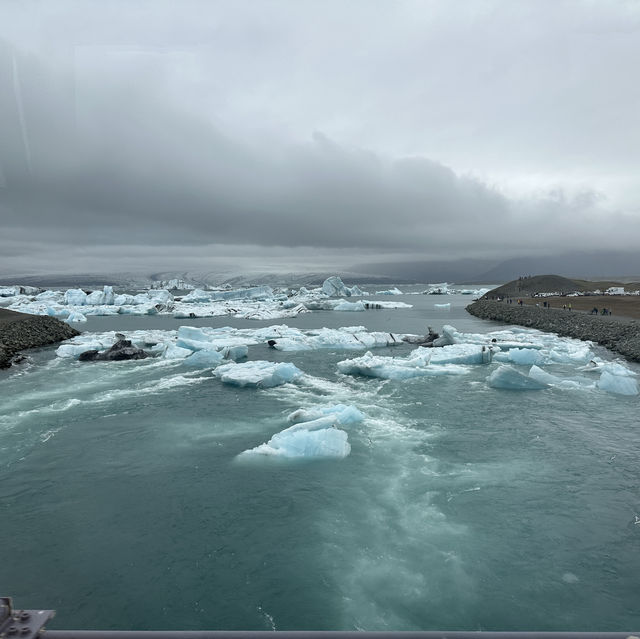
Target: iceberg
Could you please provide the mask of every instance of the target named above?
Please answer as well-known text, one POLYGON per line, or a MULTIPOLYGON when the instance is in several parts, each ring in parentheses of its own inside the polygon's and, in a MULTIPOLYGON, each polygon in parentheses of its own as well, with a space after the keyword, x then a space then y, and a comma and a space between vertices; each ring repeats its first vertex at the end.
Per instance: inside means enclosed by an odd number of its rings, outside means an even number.
POLYGON ((45 300, 50 302, 54 301, 61 304, 64 300, 64 294, 59 291, 46 290, 39 294, 35 296, 36 301, 41 301, 45 300))
POLYGON ((306 334, 300 331, 292 332, 280 338, 270 338, 267 345, 278 350, 285 351, 299 351, 325 349, 346 350, 363 350, 375 347, 384 347, 402 344, 402 336, 390 333, 374 332, 368 332, 362 327, 344 327, 340 329, 333 329, 325 328, 314 331, 310 331, 306 334))
POLYGON ((427 291, 424 291, 424 294, 433 295, 447 295, 451 293, 448 287, 448 283, 444 282, 439 284, 431 284, 430 287, 427 291))
POLYGON ((88 321, 85 315, 77 311, 72 311, 65 320, 67 322, 76 322, 80 323, 88 321))
POLYGON ((257 455, 261 456, 295 458, 344 458, 348 456, 351 449, 346 432, 336 428, 338 414, 325 415, 314 420, 298 423, 274 435, 269 441, 254 448, 241 452, 241 457, 253 456, 257 455))
POLYGON ((449 364, 466 365, 483 364, 490 364, 498 349, 494 347, 476 344, 467 344, 462 343, 448 345, 438 348, 431 349, 431 364, 449 364))
POLYGON ((581 377, 575 378, 561 378, 553 375, 533 364, 530 369, 528 374, 530 378, 547 385, 565 389, 585 389, 594 388, 596 385, 586 378, 581 377))
POLYGON ((546 363, 546 358, 540 350, 528 348, 514 348, 504 352, 497 353, 494 358, 496 361, 505 362, 521 365, 538 365, 546 363))
POLYGON ((218 351, 209 349, 204 350, 199 350, 191 354, 184 359, 184 363, 189 366, 193 366, 205 368, 218 366, 222 362, 224 358, 222 353, 218 351))
POLYGON ((291 363, 277 363, 258 360, 239 364, 231 363, 221 366, 215 370, 214 375, 224 383, 230 384, 242 387, 251 387, 268 388, 294 381, 304 373, 291 363))
POLYGON ((210 294, 204 290, 196 288, 188 294, 182 298, 182 302, 190 303, 197 302, 206 302, 210 301, 210 294))
POLYGON ((192 355, 193 351, 189 349, 183 348, 172 343, 167 345, 162 354, 163 359, 183 359, 188 357, 192 355))
POLYGON ((82 353, 88 350, 101 350, 107 346, 100 340, 94 340, 92 341, 87 341, 80 343, 74 343, 68 342, 64 343, 57 348, 55 352, 58 357, 67 358, 77 358, 82 353))
POLYGON ((339 276, 331 276, 324 281, 321 289, 323 293, 329 297, 351 296, 352 295, 351 291, 343 282, 339 276))
POLYGON ((104 286, 103 291, 96 290, 87 295, 85 300, 85 304, 94 306, 109 305, 113 305, 115 298, 112 286, 104 286))
POLYGON ((86 305, 87 301, 87 296, 85 292, 79 289, 70 289, 65 292, 64 297, 64 303, 68 305, 72 305, 76 306, 81 305, 86 305))
POLYGON ((47 306, 46 313, 48 316, 65 318, 69 316, 71 312, 68 308, 65 308, 56 304, 51 306, 47 306))
POLYGON ((443 304, 434 304, 435 309, 448 310, 451 308, 451 304, 449 303, 445 303, 443 304))
POLYGON ((333 416, 335 419, 335 423, 342 425, 358 423, 362 422, 365 417, 363 413, 353 406, 340 404, 323 406, 306 409, 299 409, 288 415, 287 420, 292 423, 309 422, 328 416, 333 416))
POLYGON ((597 384, 599 389, 615 394, 630 396, 638 395, 638 385, 635 379, 629 375, 620 375, 612 373, 604 369, 597 384))
POLYGON ((262 300, 274 298, 274 292, 272 288, 268 286, 258 286, 249 288, 223 291, 213 291, 209 293, 209 299, 213 301, 234 300, 262 300))
POLYGON ((336 305, 333 310, 336 311, 354 311, 356 312, 365 311, 365 306, 362 301, 352 302, 343 301, 336 305))
POLYGON ((412 352, 407 358, 399 358, 375 356, 369 351, 363 356, 338 362, 338 369, 341 373, 351 375, 359 375, 394 380, 403 380, 417 377, 436 376, 451 374, 466 374, 469 370, 459 365, 450 364, 434 365, 430 364, 433 350, 420 347, 412 352))
POLYGON ((384 290, 375 292, 378 295, 401 295, 404 293, 396 287, 392 289, 384 290))
POLYGON ((490 387, 498 389, 515 390, 540 390, 548 387, 547 383, 532 378, 507 365, 501 365, 488 376, 487 381, 490 387))

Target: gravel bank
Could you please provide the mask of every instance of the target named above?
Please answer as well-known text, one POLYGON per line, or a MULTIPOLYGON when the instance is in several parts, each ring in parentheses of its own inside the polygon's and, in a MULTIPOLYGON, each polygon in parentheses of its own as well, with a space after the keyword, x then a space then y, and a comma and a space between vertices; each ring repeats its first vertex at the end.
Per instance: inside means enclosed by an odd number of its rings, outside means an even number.
POLYGON ((48 345, 79 335, 77 330, 54 317, 29 315, 0 309, 0 369, 11 367, 12 358, 21 350, 48 345))
POLYGON ((516 304, 509 304, 502 302, 480 300, 466 307, 469 313, 479 318, 498 321, 537 329, 583 340, 590 340, 618 353, 633 361, 640 361, 640 321, 613 317, 591 315, 579 312, 553 308, 541 308, 529 306, 520 307, 516 304))

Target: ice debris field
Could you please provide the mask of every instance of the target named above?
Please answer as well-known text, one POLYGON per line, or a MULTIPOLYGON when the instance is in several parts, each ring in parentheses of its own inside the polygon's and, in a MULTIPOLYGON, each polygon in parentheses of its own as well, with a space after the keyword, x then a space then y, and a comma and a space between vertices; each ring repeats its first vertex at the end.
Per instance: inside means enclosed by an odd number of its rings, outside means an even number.
MULTIPOLYGON (((31 314, 54 316, 68 322, 85 322, 87 316, 130 315, 169 315, 179 319, 224 316, 231 316, 242 319, 270 320, 297 316, 302 313, 320 310, 351 312, 361 312, 373 309, 411 308, 411 304, 399 301, 366 299, 368 295, 385 296, 401 295, 402 291, 396 288, 376 291, 370 295, 357 286, 347 287, 338 276, 333 276, 326 279, 321 287, 310 289, 303 287, 297 289, 281 288, 275 290, 269 286, 258 286, 233 289, 229 287, 209 290, 193 288, 187 294, 174 296, 169 290, 152 288, 135 294, 115 292, 113 286, 104 286, 102 290, 95 290, 88 293, 80 289, 56 290, 41 290, 34 287, 17 286, 0 288, 0 300, 8 309, 31 314), (360 298, 353 301, 345 298, 360 298)), ((489 289, 451 289, 445 284, 439 284, 425 290, 423 294, 442 295, 456 293, 482 295, 489 289)), ((448 309, 449 304, 435 304, 437 308, 448 309)))
MULTIPOLYGON (((84 351, 108 349, 120 337, 116 332, 86 333, 65 342, 56 349, 57 357, 79 366, 145 366, 163 363, 211 373, 198 379, 217 380, 224 384, 257 391, 293 384, 312 386, 323 381, 305 373, 303 364, 264 359, 264 354, 271 352, 302 354, 312 351, 331 351, 337 355, 333 379, 348 377, 373 378, 395 382, 406 380, 427 380, 445 376, 466 376, 481 369, 485 387, 495 392, 518 391, 603 392, 624 396, 638 395, 637 374, 622 361, 605 361, 594 353, 592 344, 524 328, 513 328, 485 333, 462 333, 447 324, 432 348, 413 347, 402 338, 414 339, 418 336, 368 331, 362 326, 305 330, 279 324, 256 329, 180 327, 176 330, 143 330, 127 332, 127 339, 153 356, 143 361, 92 364, 76 361, 84 351), (383 350, 399 346, 405 354, 396 356, 380 354, 383 350), (364 350, 361 356, 340 358, 339 353, 364 350), (254 359, 251 351, 260 348, 259 358, 254 359)), ((339 405, 293 413, 288 419, 295 424, 274 435, 267 441, 243 453, 242 457, 312 458, 329 457, 346 457, 350 451, 347 426, 366 420, 366 412, 352 406, 339 405)))

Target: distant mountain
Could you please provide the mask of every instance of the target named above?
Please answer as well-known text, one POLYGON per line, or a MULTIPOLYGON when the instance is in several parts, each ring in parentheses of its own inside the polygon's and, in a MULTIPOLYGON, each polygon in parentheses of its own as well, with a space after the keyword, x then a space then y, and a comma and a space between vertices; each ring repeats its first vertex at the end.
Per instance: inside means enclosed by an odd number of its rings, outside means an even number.
POLYGON ((353 265, 352 270, 377 274, 400 280, 423 283, 444 281, 460 283, 492 283, 507 282, 521 276, 542 274, 552 272, 565 277, 588 279, 601 279, 621 281, 638 281, 640 272, 640 252, 575 252, 557 255, 526 256, 504 260, 490 259, 463 259, 448 261, 429 260, 386 263, 369 263, 353 265))
POLYGON ((431 260, 384 263, 373 263, 357 264, 350 268, 354 271, 383 275, 399 283, 403 281, 412 283, 465 282, 494 283, 503 279, 482 279, 484 273, 497 266, 499 260, 493 259, 462 259, 453 261, 435 261, 431 260))
POLYGON ((640 253, 634 252, 576 252, 561 255, 543 256, 530 256, 506 260, 483 273, 477 281, 484 281, 491 282, 512 280, 521 276, 542 274, 552 272, 565 277, 587 279, 602 279, 622 281, 636 281, 640 272, 640 253))

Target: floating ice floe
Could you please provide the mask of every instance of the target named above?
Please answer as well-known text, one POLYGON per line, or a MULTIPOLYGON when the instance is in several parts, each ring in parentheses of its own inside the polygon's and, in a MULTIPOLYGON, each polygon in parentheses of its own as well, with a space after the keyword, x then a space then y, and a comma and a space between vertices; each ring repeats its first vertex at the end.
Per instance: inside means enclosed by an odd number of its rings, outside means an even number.
POLYGON ((291 363, 277 363, 266 361, 258 360, 239 364, 233 363, 220 366, 214 371, 214 375, 219 378, 222 382, 242 387, 251 387, 268 388, 294 381, 304 373, 291 363))
POLYGON ((392 289, 384 290, 375 292, 378 295, 401 295, 404 293, 396 287, 392 289))
POLYGON ((402 339, 403 335, 390 333, 376 332, 367 332, 364 327, 345 327, 338 329, 325 328, 303 332, 291 328, 289 334, 279 338, 273 338, 268 341, 269 346, 281 351, 299 351, 325 349, 346 350, 363 350, 375 347, 385 347, 403 344, 402 339))
POLYGON ((639 394, 638 385, 635 379, 629 375, 620 375, 604 370, 597 384, 599 389, 615 394, 631 396, 639 394))
POLYGON ((481 297, 483 296, 492 289, 488 288, 481 288, 477 289, 456 289, 454 292, 461 295, 471 295, 475 297, 481 297))
POLYGON ((488 376, 487 381, 490 387, 498 389, 515 390, 540 390, 548 387, 547 383, 534 379, 512 367, 507 365, 501 365, 488 376))
POLYGON ((436 309, 445 310, 450 310, 451 306, 451 304, 449 303, 445 303, 443 304, 434 304, 434 306, 436 309))
POLYGON ((494 360, 512 363, 523 364, 559 363, 576 364, 584 364, 594 357, 591 343, 543 332, 533 329, 527 329, 518 327, 481 334, 471 333, 461 333, 451 325, 444 325, 440 337, 434 341, 434 346, 441 346, 457 344, 474 344, 489 345, 493 348, 505 352, 494 356, 494 360), (532 350, 540 351, 540 358, 534 358, 532 350), (512 355, 504 354, 513 349, 520 349, 512 355))
POLYGON ((437 284, 431 284, 429 288, 423 293, 430 295, 446 295, 451 294, 452 291, 449 290, 448 283, 445 282, 437 284))
POLYGON ((364 415, 353 406, 335 405, 316 409, 301 409, 289 415, 289 421, 294 421, 294 425, 274 435, 269 441, 254 448, 245 451, 238 457, 243 458, 261 456, 287 458, 344 458, 348 456, 351 449, 346 432, 335 426, 358 423, 364 419, 364 415))
POLYGON ((359 375, 384 379, 399 380, 428 376, 459 375, 469 372, 466 367, 455 364, 430 364, 433 351, 419 346, 407 358, 375 356, 369 351, 363 356, 338 362, 337 366, 341 373, 351 375, 359 375))
POLYGON ((358 312, 365 311, 365 307, 362 301, 352 302, 343 301, 335 306, 333 310, 338 311, 353 311, 358 312))
POLYGON ((496 361, 521 365, 541 365, 547 362, 550 359, 538 349, 530 348, 512 348, 507 351, 499 352, 494 356, 494 360, 496 361))
POLYGON ((329 415, 335 417, 336 423, 342 425, 357 423, 363 421, 365 417, 363 413, 352 405, 335 404, 333 405, 320 406, 304 409, 299 409, 289 414, 287 420, 292 423, 309 422, 329 415))

